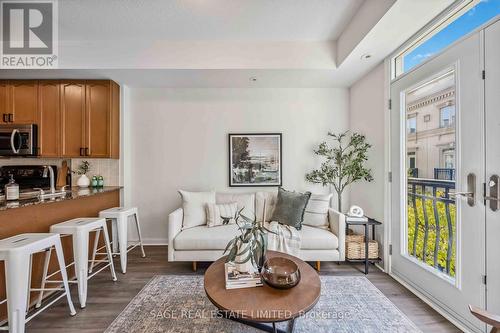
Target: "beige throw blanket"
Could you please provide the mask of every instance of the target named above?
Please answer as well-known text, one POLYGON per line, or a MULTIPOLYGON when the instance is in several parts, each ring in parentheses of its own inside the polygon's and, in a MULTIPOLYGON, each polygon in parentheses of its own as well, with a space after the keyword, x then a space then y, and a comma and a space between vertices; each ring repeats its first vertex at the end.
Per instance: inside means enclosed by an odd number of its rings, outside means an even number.
POLYGON ((295 256, 299 256, 300 249, 301 245, 301 236, 299 231, 295 228, 287 225, 283 225, 277 222, 270 222, 268 228, 268 229, 275 233, 268 233, 268 249, 271 250, 286 253, 295 256))

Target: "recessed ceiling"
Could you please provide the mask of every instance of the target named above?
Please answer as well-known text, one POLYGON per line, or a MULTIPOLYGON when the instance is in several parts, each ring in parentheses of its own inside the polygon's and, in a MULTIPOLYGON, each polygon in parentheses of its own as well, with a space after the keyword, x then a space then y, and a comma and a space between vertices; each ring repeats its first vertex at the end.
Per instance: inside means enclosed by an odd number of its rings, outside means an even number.
POLYGON ((61 41, 82 41, 135 39, 148 40, 199 41, 213 40, 224 41, 316 41, 335 40, 365 0, 205 0, 65 0, 59 1, 60 37, 61 41))

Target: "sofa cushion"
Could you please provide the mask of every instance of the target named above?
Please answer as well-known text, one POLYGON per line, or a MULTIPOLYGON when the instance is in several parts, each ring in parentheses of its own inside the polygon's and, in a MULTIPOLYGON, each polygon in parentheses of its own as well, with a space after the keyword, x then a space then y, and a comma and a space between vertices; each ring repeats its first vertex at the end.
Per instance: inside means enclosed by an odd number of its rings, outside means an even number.
POLYGON ((338 240, 337 236, 328 230, 312 227, 307 225, 303 225, 303 227, 300 231, 302 239, 301 249, 306 250, 333 250, 338 249, 338 240))
POLYGON ((255 193, 216 193, 216 204, 222 204, 235 202, 237 203, 238 211, 243 208, 245 208, 242 213, 246 216, 252 219, 255 215, 255 193))
POLYGON ((305 210, 304 217, 303 225, 308 225, 314 227, 325 229, 329 228, 328 212, 329 210, 332 194, 312 194, 307 205, 305 210))
POLYGON ((226 224, 231 224, 236 223, 235 218, 237 211, 237 205, 236 201, 231 203, 215 204, 206 204, 207 224, 208 227, 213 227, 223 225, 224 223, 223 217, 229 219, 226 224))
POLYGON ((236 236, 241 235, 236 224, 231 224, 227 225, 212 227, 210 228, 205 225, 191 228, 181 231, 174 239, 174 243, 173 245, 175 250, 224 250, 230 240, 236 236))
POLYGON ((270 191, 268 192, 257 192, 255 199, 255 207, 257 222, 270 222, 276 206, 278 193, 277 191, 270 191))
POLYGON ((179 191, 182 198, 183 216, 183 223, 182 228, 185 229, 207 224, 206 223, 206 204, 215 203, 215 192, 191 192, 180 190, 179 191))
POLYGON ((298 230, 302 229, 302 224, 304 216, 305 209, 311 195, 311 192, 300 193, 292 191, 288 191, 282 188, 279 188, 278 195, 278 201, 275 209, 273 214, 272 221, 276 221, 282 224, 288 225, 294 227, 298 230))

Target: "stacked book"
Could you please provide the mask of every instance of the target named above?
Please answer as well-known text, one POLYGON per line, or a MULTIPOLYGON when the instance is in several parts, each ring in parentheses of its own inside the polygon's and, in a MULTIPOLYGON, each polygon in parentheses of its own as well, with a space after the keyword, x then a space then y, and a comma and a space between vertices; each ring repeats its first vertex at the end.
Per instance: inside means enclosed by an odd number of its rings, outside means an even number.
POLYGON ((256 270, 252 272, 239 272, 233 263, 225 263, 225 279, 226 289, 234 289, 254 287, 258 287, 263 285, 259 272, 256 270))
POLYGON ((361 223, 369 221, 367 220, 369 219, 365 216, 356 216, 346 215, 346 222, 350 222, 357 223, 355 222, 361 223))

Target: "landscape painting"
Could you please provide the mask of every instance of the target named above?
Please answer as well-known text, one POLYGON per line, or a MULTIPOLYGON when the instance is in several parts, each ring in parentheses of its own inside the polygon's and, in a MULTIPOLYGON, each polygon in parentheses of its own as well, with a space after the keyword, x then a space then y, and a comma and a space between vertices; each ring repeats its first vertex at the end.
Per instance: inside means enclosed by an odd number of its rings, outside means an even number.
POLYGON ((281 186, 282 180, 281 157, 281 133, 276 133, 266 134, 229 134, 229 168, 230 174, 229 178, 230 186, 281 186))

